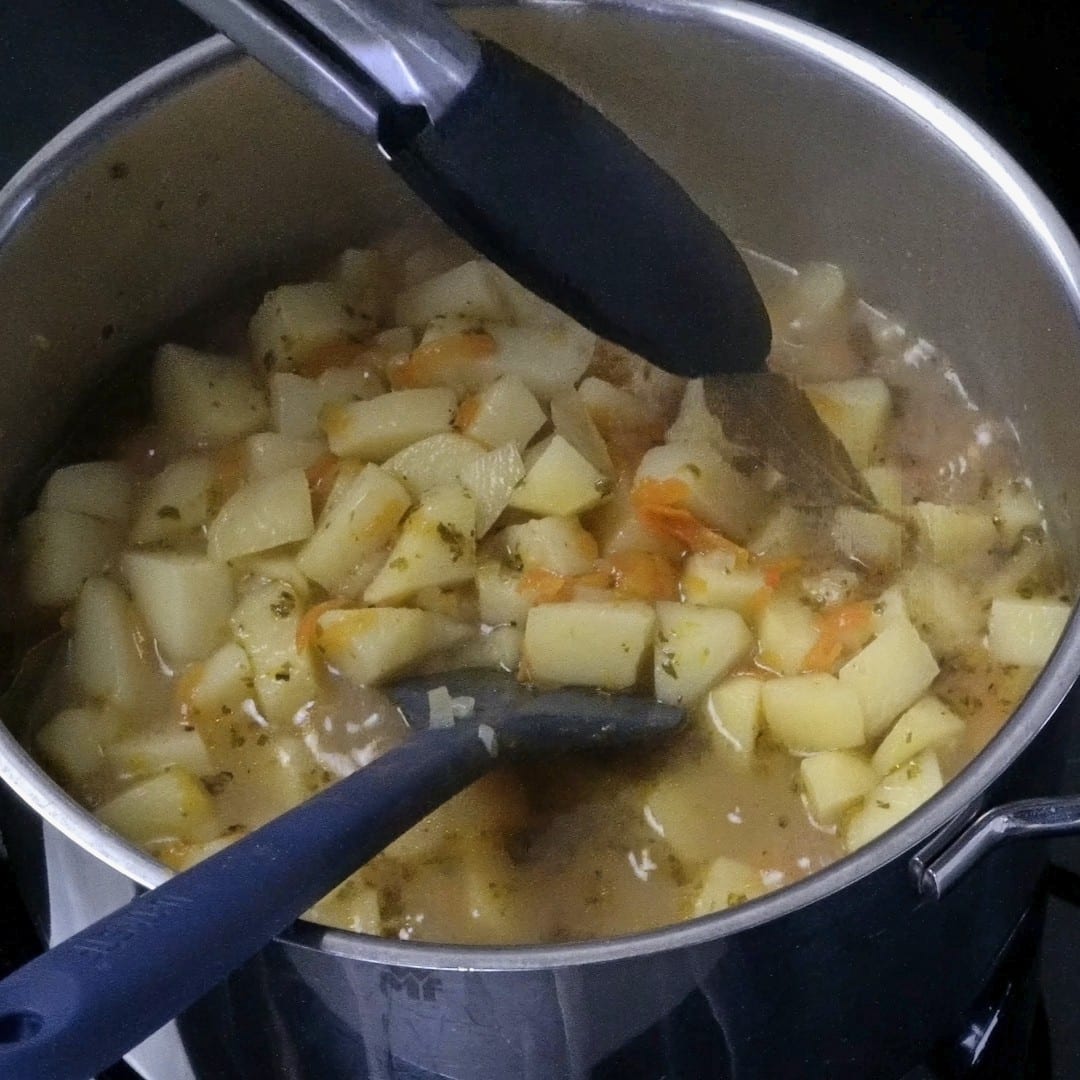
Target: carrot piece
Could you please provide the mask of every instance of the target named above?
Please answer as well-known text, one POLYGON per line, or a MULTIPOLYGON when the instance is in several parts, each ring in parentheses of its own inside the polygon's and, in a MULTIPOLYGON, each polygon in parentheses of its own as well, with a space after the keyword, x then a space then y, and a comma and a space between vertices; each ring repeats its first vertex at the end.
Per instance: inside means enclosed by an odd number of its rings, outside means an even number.
POLYGON ((390 372, 391 385, 395 389, 407 389, 475 382, 477 363, 490 360, 496 350, 496 343, 491 334, 478 330, 451 334, 415 348, 405 361, 390 372))
POLYGON ((679 599, 679 570, 671 560, 660 554, 636 550, 615 553, 610 560, 612 566, 615 591, 629 598, 653 601, 679 599))
POLYGON ((340 459, 335 455, 329 452, 322 455, 312 464, 305 471, 312 500, 313 513, 317 516, 321 511, 337 476, 340 466, 340 459))
POLYGON ((872 605, 866 601, 855 601, 836 605, 821 612, 816 619, 819 631, 818 639, 805 658, 803 665, 804 671, 831 672, 845 652, 857 649, 868 640, 872 633, 872 605))
POLYGON ((480 409, 481 401, 478 394, 473 394, 463 399, 457 408, 453 423, 456 430, 467 433, 468 428, 472 426, 475 421, 480 409))
POLYGON ((680 479, 673 477, 661 480, 647 479, 636 485, 631 493, 631 502, 640 521, 648 531, 663 538, 677 540, 686 549, 699 552, 710 551, 724 551, 735 556, 737 565, 745 565, 750 558, 747 550, 708 526, 685 507, 691 493, 688 485, 680 479))
POLYGON ((758 561, 754 564, 763 572, 765 583, 770 589, 778 588, 784 576, 801 568, 804 562, 801 557, 793 556, 758 561))
POLYGON ((311 606, 307 609, 298 621, 295 639, 297 650, 302 653, 312 646, 314 642, 319 617, 326 612, 346 607, 349 602, 339 597, 334 597, 311 606))
POLYGON ((574 580, 544 568, 534 568, 523 573, 517 587, 519 592, 533 604, 553 603, 570 597, 574 580))

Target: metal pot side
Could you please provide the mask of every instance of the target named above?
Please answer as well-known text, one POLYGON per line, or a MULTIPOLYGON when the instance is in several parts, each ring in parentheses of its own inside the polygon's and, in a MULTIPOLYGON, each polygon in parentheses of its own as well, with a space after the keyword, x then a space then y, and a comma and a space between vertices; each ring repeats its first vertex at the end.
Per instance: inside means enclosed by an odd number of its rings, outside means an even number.
MULTIPOLYGON (((133 1058, 150 1077, 183 1077, 182 1056, 201 1077, 519 1077, 660 1075, 754 1078, 897 1076, 953 1024, 978 992, 1034 889, 1044 857, 1037 845, 1014 845, 981 862, 941 901, 920 901, 907 865, 915 849, 997 801, 1054 792, 1070 710, 1060 708, 1080 664, 1080 635, 1074 619, 1052 663, 1001 735, 946 791, 882 840, 805 882, 720 916, 634 937, 570 946, 481 950, 375 940, 298 924, 133 1058)), ((1074 573, 1080 566, 1080 441, 1067 392, 1080 355, 1080 252, 1058 215, 1000 148, 924 87, 869 54, 790 18, 745 3, 645 2, 495 6, 467 10, 466 21, 574 84, 635 136, 737 238, 788 263, 822 257, 852 269, 867 300, 899 315, 949 354, 976 400, 1012 419, 1074 573)), ((194 307, 243 283, 284 280, 390 219, 408 221, 418 209, 375 154, 216 39, 176 57, 118 92, 49 145, 0 195, 0 350, 8 387, 0 402, 0 482, 9 523, 23 510, 30 465, 42 462, 92 375, 111 359, 156 338, 194 307)), ((50 781, 0 728, 4 834, 28 901, 49 940, 59 940, 165 876, 166 870, 99 826, 50 781)))

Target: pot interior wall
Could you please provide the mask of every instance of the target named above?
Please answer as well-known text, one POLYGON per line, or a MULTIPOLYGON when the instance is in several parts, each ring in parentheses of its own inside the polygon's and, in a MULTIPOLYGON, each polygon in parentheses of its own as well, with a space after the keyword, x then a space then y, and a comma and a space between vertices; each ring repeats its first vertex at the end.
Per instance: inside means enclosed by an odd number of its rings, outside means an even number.
MULTIPOLYGON (((789 262, 823 258, 849 268, 865 298, 906 321, 949 353, 976 399, 1013 420, 1070 558, 1079 562, 1072 508, 1080 495, 1080 447, 1068 395, 1080 349, 1075 315, 1040 242, 1010 201, 916 113, 888 105, 884 96, 775 36, 754 38, 739 27, 746 8, 702 26, 674 17, 653 20, 623 12, 560 5, 532 10, 480 9, 468 13, 469 22, 572 83, 628 130, 742 243, 789 262)), ((308 107, 250 62, 225 60, 197 83, 143 109, 117 134, 90 149, 63 184, 30 201, 0 256, 0 354, 6 390, 0 402, 0 489, 8 493, 8 516, 21 512, 13 485, 54 441, 79 394, 108 360, 152 340, 183 314, 246 283, 282 280, 310 268, 316 259, 370 234, 379 223, 413 217, 419 210, 375 152, 308 107)))

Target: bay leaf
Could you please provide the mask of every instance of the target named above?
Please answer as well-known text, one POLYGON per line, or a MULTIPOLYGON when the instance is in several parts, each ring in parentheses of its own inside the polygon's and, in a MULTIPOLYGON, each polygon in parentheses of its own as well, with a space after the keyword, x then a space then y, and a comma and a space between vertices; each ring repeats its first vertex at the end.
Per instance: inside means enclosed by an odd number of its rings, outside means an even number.
POLYGON ((789 482, 792 501, 801 507, 816 508, 849 505, 871 512, 884 513, 844 447, 819 416, 805 393, 795 382, 773 371, 705 377, 704 394, 707 407, 720 420, 725 436, 780 473, 789 482))

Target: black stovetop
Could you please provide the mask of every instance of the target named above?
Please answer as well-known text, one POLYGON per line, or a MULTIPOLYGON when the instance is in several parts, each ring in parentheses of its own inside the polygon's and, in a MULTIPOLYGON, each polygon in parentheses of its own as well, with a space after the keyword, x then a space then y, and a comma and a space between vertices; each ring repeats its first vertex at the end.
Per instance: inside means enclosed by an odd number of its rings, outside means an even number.
MULTIPOLYGON (((782 0, 771 5, 826 26, 888 57, 938 89, 982 124, 1020 161, 1055 202, 1075 230, 1080 232, 1080 159, 1075 158, 1076 117, 1080 116, 1080 19, 1072 2, 1052 0, 1039 4, 1015 0, 782 0)), ((0 0, 0 184, 54 132, 99 98, 156 61, 206 35, 205 27, 170 0, 0 0)), ((1080 1073, 1080 847, 1080 841, 1057 844, 1045 936, 1038 961, 1052 1067, 1037 1053, 1028 1071, 1028 1080, 1076 1080, 1080 1073)), ((37 947, 8 875, 0 860, 0 973, 28 958, 37 947)), ((1080 733, 1067 767, 1072 791, 1080 791, 1080 733)), ((135 1075, 119 1067, 109 1080, 129 1079, 135 1075)))

